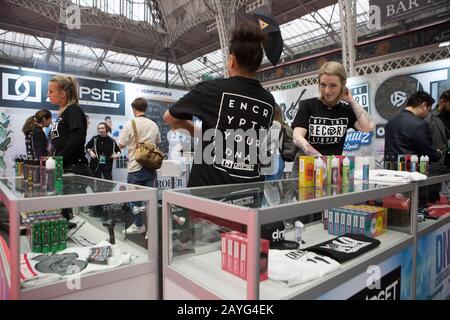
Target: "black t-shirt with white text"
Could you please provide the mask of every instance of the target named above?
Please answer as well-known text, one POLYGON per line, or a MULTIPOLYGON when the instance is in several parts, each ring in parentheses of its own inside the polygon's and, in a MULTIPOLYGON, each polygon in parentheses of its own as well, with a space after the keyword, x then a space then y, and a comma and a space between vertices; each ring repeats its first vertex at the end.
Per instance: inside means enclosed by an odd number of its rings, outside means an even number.
POLYGON ((169 109, 170 114, 177 119, 190 120, 194 116, 202 121, 202 134, 208 129, 212 129, 201 144, 201 148, 197 148, 194 162, 188 183, 188 187, 262 181, 259 158, 254 156, 254 150, 259 149, 260 135, 252 136, 244 134, 252 132, 258 134, 260 129, 268 129, 272 124, 275 101, 271 93, 265 90, 257 80, 243 77, 236 76, 225 79, 220 79, 202 82, 198 84, 169 109), (209 155, 209 161, 205 162, 204 154, 209 155), (236 132, 236 130, 241 128, 242 132, 236 132), (223 140, 222 148, 218 147, 223 140))
POLYGON ((301 101, 295 118, 292 124, 292 128, 301 127, 307 129, 306 140, 318 151, 324 155, 341 155, 344 147, 346 133, 349 128, 353 128, 357 120, 352 108, 348 104, 341 102, 329 109, 319 98, 313 98, 301 101))
POLYGON ((86 117, 82 109, 78 105, 72 104, 67 107, 59 118, 54 123, 50 134, 51 142, 55 150, 54 155, 57 156, 63 156, 64 167, 68 167, 72 164, 83 163, 87 163, 84 146, 86 142, 87 122, 86 117))

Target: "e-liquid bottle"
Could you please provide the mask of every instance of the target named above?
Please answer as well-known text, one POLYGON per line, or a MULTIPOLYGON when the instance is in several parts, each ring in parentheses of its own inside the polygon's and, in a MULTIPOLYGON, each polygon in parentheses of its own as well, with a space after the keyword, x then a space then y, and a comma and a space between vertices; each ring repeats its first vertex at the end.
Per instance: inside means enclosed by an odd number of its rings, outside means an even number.
POLYGON ((339 171, 338 173, 339 167, 339 162, 338 158, 334 157, 333 158, 332 162, 331 177, 331 184, 334 185, 338 185, 338 179, 339 171))
POLYGON ((345 157, 342 164, 342 185, 349 185, 350 177, 350 159, 349 161, 348 157, 345 157))
POLYGON ((417 171, 417 167, 418 159, 417 155, 411 155, 411 161, 410 172, 415 172, 417 171))
POLYGON ((299 242, 299 249, 301 246, 302 242, 302 238, 304 226, 302 222, 298 220, 296 221, 295 222, 295 240, 298 244, 299 242))
POLYGON ((368 183, 369 181, 369 160, 366 156, 363 160, 362 174, 363 178, 363 183, 368 183))
POLYGON ((315 187, 318 188, 322 188, 324 183, 324 163, 321 157, 318 157, 315 162, 315 187))

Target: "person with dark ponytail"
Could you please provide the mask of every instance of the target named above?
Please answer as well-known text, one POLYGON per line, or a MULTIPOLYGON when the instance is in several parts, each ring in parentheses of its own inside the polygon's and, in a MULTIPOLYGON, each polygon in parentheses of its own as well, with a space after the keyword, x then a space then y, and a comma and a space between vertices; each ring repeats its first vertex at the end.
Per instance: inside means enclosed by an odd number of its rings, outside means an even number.
POLYGON ((260 143, 263 139, 261 132, 266 134, 273 120, 275 101, 271 93, 265 90, 256 78, 256 72, 262 62, 263 54, 262 43, 265 39, 264 35, 256 25, 242 25, 233 31, 231 38, 227 63, 229 78, 212 80, 199 83, 189 92, 168 109, 164 116, 164 120, 175 130, 184 129, 194 136, 194 126, 192 121, 193 115, 202 121, 202 138, 197 149, 196 154, 188 183, 188 187, 260 181, 265 180, 261 173, 261 166, 262 162, 260 143))
POLYGON ((48 84, 48 96, 51 102, 59 106, 58 117, 52 128, 50 136, 54 151, 54 156, 63 156, 64 171, 87 176, 92 176, 85 153, 85 148, 87 129, 87 119, 85 114, 78 104, 78 87, 76 78, 72 76, 62 75, 57 75, 50 80, 48 84))
POLYGON ((47 138, 43 130, 51 124, 52 120, 52 116, 50 111, 44 109, 39 111, 33 116, 27 118, 23 126, 22 131, 25 136, 25 141, 27 158, 32 159, 40 159, 41 156, 48 156, 48 148, 47 150, 48 143, 47 138))

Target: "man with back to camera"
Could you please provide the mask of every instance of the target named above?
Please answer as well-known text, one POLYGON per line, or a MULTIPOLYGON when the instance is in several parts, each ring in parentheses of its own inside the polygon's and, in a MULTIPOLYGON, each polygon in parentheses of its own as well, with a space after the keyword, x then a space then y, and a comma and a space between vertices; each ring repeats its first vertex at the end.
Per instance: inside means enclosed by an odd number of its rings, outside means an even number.
POLYGON ((435 173, 443 173, 450 170, 450 147, 449 149, 450 141, 450 90, 446 90, 441 95, 438 104, 427 119, 430 127, 433 144, 434 147, 442 151, 444 156, 437 162, 430 165, 430 172, 435 173))
MULTIPOLYGON (((160 132, 156 123, 145 116, 148 105, 146 98, 136 98, 132 103, 132 108, 135 119, 127 121, 119 137, 118 142, 119 147, 122 149, 128 146, 128 168, 127 183, 150 187, 153 187, 156 176, 156 171, 145 168, 135 160, 135 154, 137 145, 135 140, 135 136, 132 122, 135 121, 136 129, 139 140, 139 142, 143 142, 155 144, 161 143, 160 132)), ((146 232, 146 228, 142 220, 141 209, 141 203, 137 202, 131 203, 134 216, 133 223, 124 232, 128 234, 137 234, 146 232)))
MULTIPOLYGON (((442 152, 433 146, 430 128, 428 124, 425 120, 435 100, 427 93, 422 91, 418 91, 409 97, 405 108, 391 118, 388 122, 385 128, 385 146, 384 157, 390 156, 395 158, 399 155, 415 154, 419 157, 423 155, 429 156, 430 162, 437 162, 442 156, 442 152)), ((419 207, 424 208, 429 199, 430 200, 436 196, 428 196, 426 190, 421 188, 419 195, 419 207)))

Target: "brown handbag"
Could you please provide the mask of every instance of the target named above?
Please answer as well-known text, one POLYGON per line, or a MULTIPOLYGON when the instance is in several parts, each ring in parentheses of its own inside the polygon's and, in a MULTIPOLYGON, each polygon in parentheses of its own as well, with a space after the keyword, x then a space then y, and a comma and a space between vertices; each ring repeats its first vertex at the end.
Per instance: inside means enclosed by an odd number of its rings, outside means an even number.
POLYGON ((162 162, 165 158, 165 154, 157 148, 157 147, 154 143, 139 142, 139 138, 137 132, 135 119, 132 119, 132 125, 134 133, 136 145, 135 156, 135 160, 144 167, 151 170, 158 170, 162 166, 162 162))

